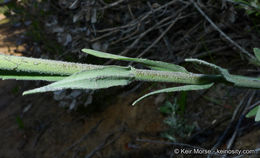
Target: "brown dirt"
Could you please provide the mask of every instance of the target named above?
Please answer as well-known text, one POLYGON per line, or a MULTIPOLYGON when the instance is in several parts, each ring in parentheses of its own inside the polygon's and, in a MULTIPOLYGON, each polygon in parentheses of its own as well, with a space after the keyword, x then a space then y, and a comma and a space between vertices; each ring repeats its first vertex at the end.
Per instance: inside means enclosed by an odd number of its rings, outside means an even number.
MULTIPOLYGON (((130 152, 135 152, 141 150, 143 146, 134 144, 136 138, 141 138, 147 136, 156 138, 160 131, 165 127, 162 123, 162 117, 156 107, 152 102, 152 100, 146 100, 142 106, 133 107, 129 106, 136 96, 131 94, 127 99, 118 97, 116 103, 108 107, 102 112, 90 114, 87 116, 70 113, 66 113, 64 109, 58 107, 56 102, 55 102, 47 95, 39 95, 35 97, 26 97, 16 96, 15 99, 11 92, 6 91, 8 97, 5 95, 1 95, 1 102, 5 100, 4 106, 0 112, 1 116, 1 126, 4 130, 0 132, 2 143, 0 146, 2 156, 7 157, 18 157, 22 155, 27 158, 32 157, 48 157, 57 156, 91 130, 99 120, 103 119, 99 127, 94 133, 90 134, 86 140, 74 148, 85 151, 83 153, 89 153, 99 145, 103 143, 107 136, 111 134, 116 136, 111 136, 112 139, 120 135, 119 139, 108 148, 106 148, 102 151, 102 155, 119 155, 130 152), (20 128, 16 122, 16 118, 22 115, 23 107, 31 104, 32 108, 22 116, 24 128, 20 128), (136 148, 131 148, 131 146, 136 146, 136 148)), ((60 157, 71 157, 75 149, 74 149, 60 157)), ((5 81, 4 85, 11 84, 15 85, 15 82, 11 81, 5 81)))
POLYGON ((21 52, 25 50, 24 45, 16 45, 16 40, 19 39, 20 34, 25 30, 21 29, 13 29, 9 27, 9 25, 4 22, 5 20, 6 19, 1 19, 4 17, 0 17, 0 23, 2 22, 5 24, 1 24, 0 27, 0 53, 12 55, 18 55, 18 56, 22 55, 21 52))

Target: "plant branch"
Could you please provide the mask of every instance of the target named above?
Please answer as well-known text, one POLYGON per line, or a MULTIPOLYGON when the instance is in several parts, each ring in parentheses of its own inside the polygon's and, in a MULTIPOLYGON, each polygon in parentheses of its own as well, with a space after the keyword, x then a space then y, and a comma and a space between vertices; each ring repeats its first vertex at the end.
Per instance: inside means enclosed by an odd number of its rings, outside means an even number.
MULTIPOLYGON (((9 56, 4 55, 0 55, 0 69, 4 71, 0 72, 0 78, 9 79, 35 80, 40 80, 39 77, 61 77, 58 79, 62 79, 61 76, 65 77, 81 71, 90 70, 101 69, 110 66, 105 66, 88 64, 84 64, 68 62, 58 61, 53 60, 39 59, 27 57, 9 56), (14 75, 25 75, 28 77, 19 78, 14 75), (18 72, 13 74, 9 72, 18 72)), ((218 80, 222 80, 220 75, 209 75, 189 73, 179 72, 164 71, 160 71, 140 69, 131 68, 131 73, 137 81, 165 82, 170 82, 190 84, 201 84, 215 82, 218 80)), ((50 79, 46 81, 51 81, 50 79)), ((44 78, 41 79, 44 80, 44 78)))
MULTIPOLYGON (((260 88, 260 82, 258 79, 228 74, 215 74, 211 75, 207 74, 197 74, 185 71, 177 71, 177 72, 166 69, 168 71, 163 71, 140 69, 136 69, 132 67, 113 66, 107 66, 86 64, 58 61, 53 60, 39 59, 27 57, 9 56, 4 55, 0 55, 0 78, 5 79, 30 80, 58 81, 63 79, 76 73, 83 72, 81 71, 99 70, 104 74, 99 76, 95 79, 104 79, 104 76, 106 76, 110 79, 115 79, 121 75, 115 72, 116 76, 112 76, 105 71, 113 71, 107 68, 117 67, 116 72, 119 68, 128 74, 125 79, 131 81, 139 81, 162 82, 166 82, 199 85, 203 84, 216 83, 234 84, 236 86, 241 87, 256 88, 260 88), (106 70, 100 70, 105 68, 106 70), (240 84, 238 83, 243 82, 240 84)), ((145 63, 150 62, 162 65, 162 62, 146 60, 145 63)), ((142 59, 134 59, 139 62, 144 60, 142 59)), ((95 71, 91 71, 90 73, 95 73, 95 71)), ((156 65, 152 65, 153 67, 156 65)))

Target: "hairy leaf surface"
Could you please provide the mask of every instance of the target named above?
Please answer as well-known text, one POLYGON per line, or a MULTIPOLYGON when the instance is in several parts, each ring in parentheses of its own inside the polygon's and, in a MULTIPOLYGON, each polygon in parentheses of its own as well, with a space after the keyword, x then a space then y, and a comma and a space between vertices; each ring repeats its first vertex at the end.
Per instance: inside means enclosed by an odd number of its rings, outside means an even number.
POLYGON ((129 84, 132 80, 133 77, 131 73, 131 69, 129 68, 125 68, 113 66, 102 68, 100 69, 83 71, 78 73, 76 73, 62 80, 53 83, 46 86, 27 91, 23 93, 24 95, 28 94, 44 92, 60 90, 65 89, 99 89, 106 88, 114 86, 125 85, 129 84))

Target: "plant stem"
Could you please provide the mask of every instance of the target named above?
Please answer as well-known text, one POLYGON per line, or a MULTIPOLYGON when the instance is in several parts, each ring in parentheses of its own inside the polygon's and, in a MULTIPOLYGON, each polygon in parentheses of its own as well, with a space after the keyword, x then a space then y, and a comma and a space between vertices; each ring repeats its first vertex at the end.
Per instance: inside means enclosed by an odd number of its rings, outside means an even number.
POLYGON ((36 72, 42 74, 61 75, 68 76, 66 75, 71 75, 76 72, 79 72, 85 70, 89 70, 96 69, 104 67, 102 66, 76 63, 59 61, 43 59, 39 59, 27 57, 10 56, 6 55, 0 55, 0 69, 3 70, 13 70, 18 72, 22 71, 25 72, 36 72))
POLYGON ((205 84, 215 82, 224 82, 223 77, 220 75, 206 75, 202 74, 186 73, 180 72, 162 71, 148 70, 138 69, 134 69, 133 72, 136 80, 141 81, 163 82, 185 83, 186 84, 205 84))
MULTIPOLYGON (((0 78, 14 79, 31 80, 42 80, 38 78, 40 78, 49 77, 48 81, 56 81, 62 79, 57 77, 61 76, 68 76, 80 71, 89 70, 101 69, 109 66, 75 63, 43 59, 39 59, 27 57, 10 56, 4 55, 0 55, 0 70, 3 71, 2 76, 0 74, 0 78), (20 77, 20 78, 12 74, 8 76, 8 72, 14 72, 24 72, 31 75, 20 77), (35 75, 35 79, 31 77, 35 75), (42 74, 41 75, 37 77, 37 75, 42 74)), ((140 81, 163 82, 181 83, 188 84, 205 84, 214 82, 219 83, 226 83, 224 84, 232 83, 227 80, 221 75, 196 74, 187 72, 160 71, 152 70, 139 69, 131 68, 130 72, 135 80, 140 81)), ((235 80, 235 86, 241 87, 256 88, 260 88, 260 81, 255 78, 245 77, 236 75, 232 75, 232 80, 235 80)))

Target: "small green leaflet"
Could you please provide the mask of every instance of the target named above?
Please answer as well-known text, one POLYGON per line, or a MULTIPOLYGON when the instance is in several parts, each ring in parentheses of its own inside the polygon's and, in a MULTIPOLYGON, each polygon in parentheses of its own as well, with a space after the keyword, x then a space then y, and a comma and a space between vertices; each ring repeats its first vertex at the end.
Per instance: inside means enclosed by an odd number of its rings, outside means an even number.
POLYGON ((132 81, 133 77, 131 73, 131 68, 129 67, 125 68, 114 66, 111 66, 103 68, 94 70, 88 70, 77 73, 74 74, 62 80, 53 83, 46 86, 27 91, 24 92, 23 95, 35 93, 39 93, 44 92, 53 91, 65 89, 97 89, 106 88, 114 86, 121 86, 129 84, 132 81))
POLYGON ((89 49, 82 49, 82 51, 88 54, 101 58, 111 59, 127 61, 131 61, 140 63, 145 65, 152 69, 156 70, 167 71, 184 72, 188 72, 185 68, 178 65, 168 63, 164 62, 151 60, 139 58, 134 58, 126 57, 118 55, 111 54, 98 51, 89 49))
POLYGON ((199 85, 188 85, 177 87, 168 88, 155 91, 147 94, 141 97, 132 103, 133 106, 138 102, 147 97, 155 94, 162 93, 166 93, 180 91, 184 91, 199 90, 207 89, 213 86, 214 83, 209 83, 211 84, 199 85))
POLYGON ((248 87, 252 88, 252 87, 256 88, 260 88, 260 80, 258 78, 248 77, 237 75, 233 75, 229 73, 227 69, 222 68, 214 64, 206 62, 206 61, 201 60, 197 59, 192 59, 192 58, 190 59, 185 59, 185 61, 190 62, 192 62, 200 64, 205 65, 216 70, 222 75, 225 80, 231 83, 232 83, 237 86, 244 87, 248 87))
POLYGON ((169 115, 173 113, 175 110, 176 112, 177 103, 176 102, 176 98, 172 104, 170 101, 166 101, 164 105, 159 108, 161 109, 159 109, 161 113, 169 115))
POLYGON ((255 116, 255 121, 260 121, 260 105, 257 106, 250 111, 246 116, 247 118, 255 116))
POLYGON ((258 48, 254 48, 253 50, 255 55, 259 62, 260 62, 260 49, 258 48))

